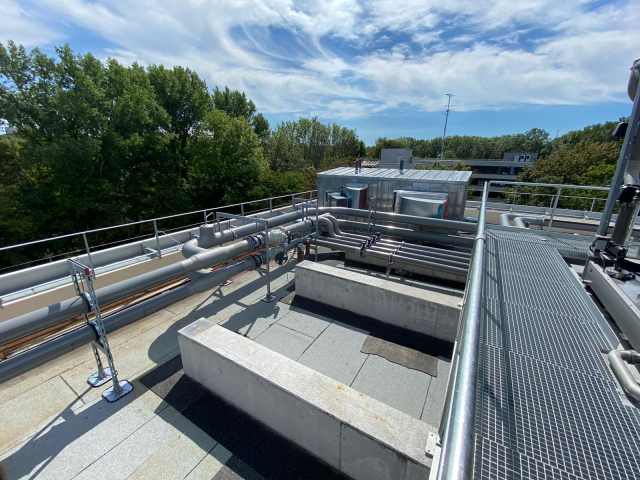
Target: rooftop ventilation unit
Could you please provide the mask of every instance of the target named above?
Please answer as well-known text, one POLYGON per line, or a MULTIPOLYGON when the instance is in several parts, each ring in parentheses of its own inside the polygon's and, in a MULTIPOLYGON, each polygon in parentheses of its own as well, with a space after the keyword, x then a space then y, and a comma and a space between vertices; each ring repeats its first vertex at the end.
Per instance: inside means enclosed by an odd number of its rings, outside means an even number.
POLYGON ((376 168, 360 170, 356 174, 353 168, 342 167, 317 174, 318 188, 318 197, 324 206, 330 205, 327 193, 339 190, 342 195, 350 199, 350 208, 369 209, 368 198, 373 199, 371 207, 378 212, 395 212, 397 192, 402 191, 407 198, 402 200, 403 205, 413 204, 413 208, 427 212, 432 217, 433 202, 445 202, 432 196, 420 196, 419 193, 435 193, 447 195, 446 206, 442 204, 442 218, 457 220, 463 219, 469 185, 472 173, 467 171, 411 170, 406 170, 402 173, 397 169, 388 169, 376 168))

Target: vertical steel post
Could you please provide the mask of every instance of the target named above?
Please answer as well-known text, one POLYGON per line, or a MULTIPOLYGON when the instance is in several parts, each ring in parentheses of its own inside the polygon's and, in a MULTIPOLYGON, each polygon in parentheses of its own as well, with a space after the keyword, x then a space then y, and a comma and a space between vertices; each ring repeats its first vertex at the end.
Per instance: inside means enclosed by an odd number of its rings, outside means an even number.
POLYGON ((559 187, 558 186, 557 191, 553 205, 552 211, 550 217, 548 226, 547 231, 550 232, 551 230, 553 220, 557 206, 560 195, 562 188, 563 187, 559 187))
POLYGON ((636 138, 640 124, 640 88, 637 88, 634 102, 625 137, 614 176, 611 182, 607 199, 598 229, 597 234, 603 236, 608 234, 609 225, 617 200, 627 167, 635 146, 636 138))
POLYGON ((270 277, 269 279, 270 269, 269 265, 270 261, 270 257, 269 253, 270 245, 268 230, 268 221, 265 221, 265 239, 266 247, 265 252, 266 274, 267 290, 267 294, 260 299, 267 303, 274 301, 277 297, 271 294, 270 285, 270 277))
POLYGON ((269 208, 270 216, 272 215, 272 211, 273 207, 272 203, 272 199, 270 197, 269 202, 269 208))
POLYGON ((311 202, 313 199, 313 193, 311 190, 309 193, 309 201, 311 202))
POLYGON ((157 225, 155 218, 153 221, 154 230, 155 234, 156 244, 158 254, 158 258, 161 259, 162 258, 162 254, 161 250, 160 245, 158 234, 157 225))
POLYGON ((318 246, 317 242, 319 233, 318 223, 319 217, 319 207, 316 207, 315 212, 316 210, 315 230, 315 240, 316 238, 315 247, 315 261, 317 264, 318 260, 318 246))
POLYGON ((593 214, 593 208, 594 210, 596 199, 598 198, 593 198, 593 199, 590 211, 589 212, 589 217, 590 219, 592 212, 593 214))
POLYGON ((270 268, 269 264, 270 264, 269 252, 270 248, 270 243, 268 231, 268 220, 265 224, 265 240, 266 246, 265 257, 267 276, 267 295, 268 299, 271 295, 270 286, 270 280, 269 276, 270 268))
POLYGON ((241 206, 241 215, 243 216, 245 215, 244 210, 244 203, 242 203, 241 206))
POLYGON ((207 223, 207 212, 206 210, 203 212, 204 216, 204 224, 206 227, 207 223))
POLYGON ((95 270, 93 265, 88 242, 86 235, 87 234, 83 232, 83 237, 86 250, 93 277, 95 278, 95 270))

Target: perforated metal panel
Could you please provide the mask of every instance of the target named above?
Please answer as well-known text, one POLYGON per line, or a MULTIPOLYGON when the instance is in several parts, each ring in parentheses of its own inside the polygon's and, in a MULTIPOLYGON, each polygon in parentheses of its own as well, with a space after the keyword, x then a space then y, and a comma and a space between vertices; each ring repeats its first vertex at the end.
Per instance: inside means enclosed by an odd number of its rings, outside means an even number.
POLYGON ((485 479, 508 478, 640 478, 640 411, 623 397, 601 350, 607 347, 607 340, 598 325, 597 312, 556 249, 582 251, 589 247, 585 240, 550 241, 531 234, 488 229, 485 262, 484 290, 476 413, 475 477, 485 479))

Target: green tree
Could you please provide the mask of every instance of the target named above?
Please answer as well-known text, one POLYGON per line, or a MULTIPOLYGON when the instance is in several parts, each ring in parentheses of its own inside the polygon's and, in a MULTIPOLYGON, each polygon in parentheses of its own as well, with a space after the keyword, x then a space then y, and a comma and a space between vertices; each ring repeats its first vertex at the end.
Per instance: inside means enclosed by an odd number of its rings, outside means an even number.
POLYGON ((231 118, 244 117, 247 121, 251 122, 256 111, 256 107, 253 101, 248 100, 244 92, 240 92, 236 90, 231 90, 225 86, 224 90, 221 90, 216 86, 212 95, 213 104, 215 108, 224 112, 231 118))
POLYGON ((189 69, 177 66, 172 69, 168 69, 163 66, 151 65, 148 69, 148 77, 154 91, 157 102, 168 115, 168 122, 161 126, 172 135, 170 139, 171 151, 176 172, 184 179, 187 174, 187 160, 185 156, 188 140, 192 132, 204 119, 211 108, 209 95, 206 84, 197 74, 189 69))
POLYGON ((233 203, 249 199, 248 193, 266 171, 268 167, 262 153, 258 138, 248 121, 243 117, 230 118, 221 109, 210 112, 200 127, 200 131, 191 140, 188 148, 191 159, 189 175, 194 195, 194 203, 202 207, 227 203, 233 203))

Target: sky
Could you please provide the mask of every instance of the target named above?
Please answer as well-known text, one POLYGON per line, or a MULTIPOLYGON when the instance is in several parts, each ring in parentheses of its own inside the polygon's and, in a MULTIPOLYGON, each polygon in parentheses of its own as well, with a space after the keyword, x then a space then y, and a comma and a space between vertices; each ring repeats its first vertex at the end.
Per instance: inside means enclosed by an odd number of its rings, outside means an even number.
POLYGON ((301 2, 294 0, 3 0, 0 18, 0 43, 9 40, 53 54, 54 46, 68 43, 76 53, 91 53, 101 59, 114 58, 123 63, 181 65, 196 71, 210 86, 225 86, 246 92, 272 124, 310 116, 356 129, 360 137, 369 145, 379 136, 429 138, 442 136, 446 93, 454 94, 447 134, 490 136, 522 132, 535 127, 549 131, 551 136, 631 114, 631 102, 625 93, 631 64, 640 54, 640 9, 636 0, 606 1, 598 0, 312 0, 301 2))

